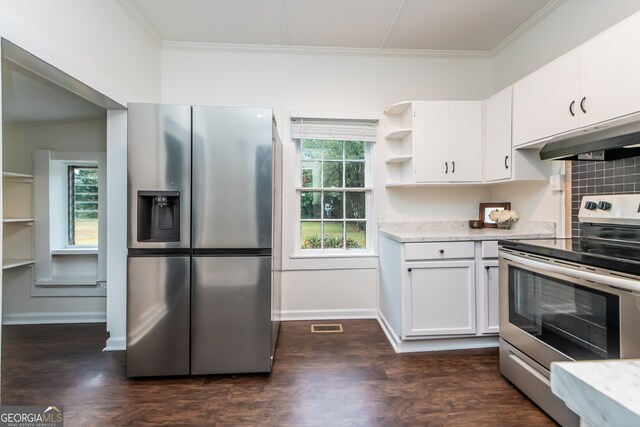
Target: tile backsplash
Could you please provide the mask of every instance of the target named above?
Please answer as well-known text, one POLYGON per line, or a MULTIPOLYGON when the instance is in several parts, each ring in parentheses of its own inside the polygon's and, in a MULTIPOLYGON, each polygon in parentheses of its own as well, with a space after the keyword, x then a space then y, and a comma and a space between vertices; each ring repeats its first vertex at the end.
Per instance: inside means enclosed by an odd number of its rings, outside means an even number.
POLYGON ((572 161, 571 169, 572 205, 571 219, 572 225, 572 237, 580 237, 581 232, 578 217, 578 212, 582 196, 602 194, 635 194, 640 193, 640 156, 631 158, 611 161, 572 161))

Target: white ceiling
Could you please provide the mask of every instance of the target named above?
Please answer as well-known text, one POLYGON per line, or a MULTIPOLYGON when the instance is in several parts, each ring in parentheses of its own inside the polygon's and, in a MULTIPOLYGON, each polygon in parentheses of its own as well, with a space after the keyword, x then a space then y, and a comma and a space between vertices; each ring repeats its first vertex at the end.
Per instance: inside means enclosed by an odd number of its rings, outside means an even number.
POLYGON ((187 42, 235 45, 324 48, 374 49, 380 51, 448 51, 492 53, 536 23, 566 0, 179 0, 117 0, 161 42, 187 42))

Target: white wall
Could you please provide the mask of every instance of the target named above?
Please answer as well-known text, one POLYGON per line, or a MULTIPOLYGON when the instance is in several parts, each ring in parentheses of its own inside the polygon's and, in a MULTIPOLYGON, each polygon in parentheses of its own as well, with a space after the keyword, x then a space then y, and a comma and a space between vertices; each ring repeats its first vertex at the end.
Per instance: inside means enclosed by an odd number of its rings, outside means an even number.
MULTIPOLYGON (((569 51, 640 9, 640 0, 567 0, 530 30, 500 52, 493 58, 493 91, 497 92, 556 58, 569 51)), ((634 45, 628 48, 635 49, 634 45)))
MULTIPOLYGON (((399 101, 413 99, 484 99, 491 91, 491 62, 485 59, 417 58, 275 52, 271 51, 227 51, 169 48, 162 51, 162 102, 169 103, 273 107, 276 111, 284 146, 283 176, 284 182, 283 266, 285 270, 282 275, 283 315, 284 319, 317 318, 375 317, 377 310, 377 260, 369 258, 329 259, 292 259, 295 222, 291 207, 295 205, 295 149, 288 137, 288 111, 341 111, 351 115, 363 114, 376 117, 386 108, 399 101)), ((411 194, 399 201, 418 211, 410 202, 411 194)))
MULTIPOLYGON (((33 154, 35 150, 44 149, 68 152, 104 152, 106 148, 106 117, 92 120, 51 123, 23 124, 3 127, 3 170, 29 174, 34 174, 33 154)), ((3 292, 4 308, 2 313, 3 323, 54 323, 70 321, 88 322, 95 321, 106 321, 106 299, 102 297, 31 297, 31 287, 35 278, 31 276, 31 269, 22 268, 5 272, 3 279, 3 292)), ((87 263, 80 260, 73 269, 80 273, 80 267, 87 268, 87 263)), ((96 259, 93 259, 90 268, 97 269, 96 259)), ((47 239, 49 236, 35 236, 36 239, 47 239)), ((64 262, 71 262, 72 256, 64 262)))
POLYGON ((116 1, 94 0, 0 0, 0 36, 12 42, 123 105, 129 102, 157 102, 160 97, 160 48, 144 30, 134 21, 116 1))
POLYGON ((395 102, 414 99, 483 99, 491 93, 491 61, 483 59, 444 59, 389 57, 328 54, 234 51, 218 51, 211 49, 177 49, 165 48, 162 55, 162 102, 171 103, 271 107, 276 109, 307 110, 382 111, 395 102))

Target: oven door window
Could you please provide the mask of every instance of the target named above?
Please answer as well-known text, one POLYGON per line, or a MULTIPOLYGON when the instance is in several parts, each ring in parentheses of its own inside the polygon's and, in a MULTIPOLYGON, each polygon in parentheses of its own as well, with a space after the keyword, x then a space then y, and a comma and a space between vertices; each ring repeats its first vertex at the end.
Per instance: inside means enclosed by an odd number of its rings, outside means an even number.
POLYGON ((620 357, 620 340, 619 297, 614 295, 509 265, 509 322, 571 358, 575 360, 614 359, 620 357))

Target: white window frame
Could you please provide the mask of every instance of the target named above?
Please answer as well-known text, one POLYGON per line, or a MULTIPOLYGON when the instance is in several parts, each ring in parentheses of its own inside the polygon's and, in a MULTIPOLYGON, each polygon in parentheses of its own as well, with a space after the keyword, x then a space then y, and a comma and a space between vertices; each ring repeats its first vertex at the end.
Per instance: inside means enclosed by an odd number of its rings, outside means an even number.
MULTIPOLYGON (((295 163, 296 176, 295 181, 295 214, 294 257, 327 257, 370 256, 374 255, 373 227, 373 211, 374 207, 373 192, 373 164, 372 157, 374 140, 364 141, 365 187, 341 187, 337 188, 323 187, 302 187, 302 139, 318 139, 331 140, 331 138, 318 136, 299 137, 292 132, 291 139, 296 148, 295 163), (319 191, 330 192, 333 190, 337 192, 365 192, 365 214, 366 230, 365 234, 366 248, 336 248, 302 249, 301 232, 301 196, 302 192, 319 191)), ((346 139, 337 137, 332 140, 341 140, 362 141, 356 137, 346 139)), ((349 219, 343 218, 335 221, 345 223, 349 219)), ((343 228, 343 235, 346 235, 346 229, 343 228)), ((317 222, 322 223, 326 220, 322 219, 317 222)), ((330 220, 326 222, 335 222, 330 220)))
POLYGON ((36 150, 34 154, 35 188, 35 224, 36 230, 35 253, 35 270, 31 290, 31 297, 66 296, 106 296, 106 152, 59 152, 47 150, 36 150), (99 171, 99 233, 98 246, 68 246, 68 178, 67 169, 69 165, 82 166, 97 166, 99 171), (96 257, 97 265, 90 261, 90 257, 96 257), (66 268, 77 261, 78 270, 75 265, 71 269, 66 268), (57 256, 62 262, 53 262, 57 256), (66 271, 61 272, 59 266, 66 271))

